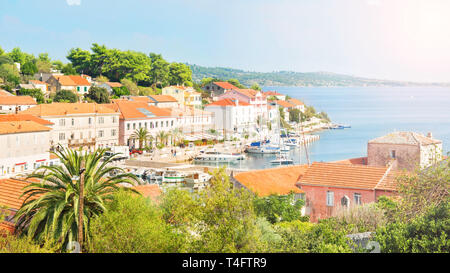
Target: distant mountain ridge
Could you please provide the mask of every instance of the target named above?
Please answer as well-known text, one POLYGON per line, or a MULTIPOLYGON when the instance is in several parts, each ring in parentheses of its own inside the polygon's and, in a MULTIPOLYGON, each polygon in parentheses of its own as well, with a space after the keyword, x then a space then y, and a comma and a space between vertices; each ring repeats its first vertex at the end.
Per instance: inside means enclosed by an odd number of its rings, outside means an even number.
POLYGON ((450 83, 422 83, 403 81, 381 80, 353 76, 326 72, 309 72, 305 73, 289 71, 257 72, 246 71, 238 69, 219 67, 206 67, 193 64, 186 64, 190 66, 193 73, 193 80, 197 82, 209 77, 227 80, 232 78, 237 79, 243 84, 247 86, 257 83, 261 86, 279 86, 330 87, 349 87, 353 86, 357 87, 366 86, 436 86, 449 87, 450 83))

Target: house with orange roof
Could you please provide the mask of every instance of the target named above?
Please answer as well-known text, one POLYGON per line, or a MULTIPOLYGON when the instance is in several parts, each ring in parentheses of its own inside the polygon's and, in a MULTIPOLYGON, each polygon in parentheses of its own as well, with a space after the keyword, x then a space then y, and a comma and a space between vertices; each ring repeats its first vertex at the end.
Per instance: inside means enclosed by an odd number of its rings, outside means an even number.
POLYGON ((37 168, 44 164, 49 164, 50 160, 50 156, 49 152, 50 146, 50 139, 51 125, 48 121, 26 115, 0 115, 0 141, 2 148, 0 155, 0 177, 10 177, 20 174, 32 172, 37 168))
POLYGON ((392 161, 395 169, 412 171, 417 168, 422 168, 427 167, 443 159, 443 149, 441 140, 434 139, 430 132, 427 136, 414 132, 394 132, 389 134, 370 140, 367 147, 368 163, 369 166, 385 166, 392 161))
POLYGON ((81 76, 75 75, 52 75, 46 82, 49 86, 49 92, 55 92, 63 90, 69 90, 79 94, 83 95, 88 93, 91 86, 91 83, 85 78, 81 76))
POLYGON ((0 96, 0 113, 16 113, 20 111, 25 110, 36 105, 37 105, 36 99, 30 96, 0 96))
POLYGON ((287 101, 281 100, 276 100, 274 104, 276 105, 278 109, 284 113, 284 117, 285 121, 289 122, 289 111, 290 111, 295 108, 295 106, 287 101))
POLYGON ((305 106, 303 102, 297 99, 293 98, 292 98, 288 100, 289 103, 295 106, 294 107, 294 108, 299 110, 303 113, 305 110, 305 106))
POLYGON ((296 184, 301 190, 305 192, 305 203, 306 215, 310 215, 310 220, 314 222, 318 220, 334 216, 342 210, 347 209, 352 206, 376 202, 380 196, 389 196, 396 195, 397 187, 395 177, 401 173, 393 170, 392 166, 376 167, 361 165, 342 163, 324 163, 314 162, 298 180, 296 184))
POLYGON ((255 107, 244 101, 241 101, 237 99, 226 98, 210 103, 205 106, 205 111, 213 113, 215 130, 217 130, 225 136, 232 136, 237 137, 254 132, 256 132, 257 122, 257 113, 255 107))
POLYGON ((202 87, 202 89, 206 92, 210 93, 213 100, 218 100, 217 98, 221 95, 229 91, 239 89, 239 88, 230 83, 226 82, 211 82, 202 87))
POLYGON ((182 105, 175 98, 169 95, 152 95, 148 96, 122 96, 121 99, 124 99, 137 102, 144 102, 150 105, 156 106, 160 108, 166 108, 179 107, 182 105))
POLYGON ((30 84, 32 85, 34 89, 39 89, 45 94, 47 94, 48 88, 48 84, 45 82, 37 80, 30 80, 29 83, 30 84))
POLYGON ((251 89, 238 89, 236 90, 231 90, 219 96, 217 100, 228 99, 233 99, 238 100, 242 102, 245 102, 253 106, 258 116, 267 119, 268 117, 268 105, 266 97, 259 91, 251 89))
MULTIPOLYGON (((157 106, 150 105, 146 102, 142 101, 113 100, 111 104, 105 106, 119 114, 119 144, 128 146, 131 148, 139 148, 139 141, 132 137, 136 130, 143 128, 147 129, 148 133, 155 138, 160 131, 170 131, 177 128, 177 120, 168 109, 156 107, 157 106)), ((143 145, 147 146, 153 144, 149 141, 143 145)))
POLYGON ((54 124, 50 136, 50 147, 55 148, 59 145, 65 147, 91 149, 102 147, 110 147, 118 145, 119 133, 119 118, 120 114, 112 109, 100 104, 92 103, 54 103, 50 104, 41 104, 21 112, 19 114, 30 114, 49 121, 54 124))
POLYGON ((286 95, 280 94, 279 92, 273 91, 265 91, 267 92, 263 92, 263 95, 267 98, 271 97, 275 97, 278 100, 283 100, 283 102, 286 98, 286 95))
POLYGON ((162 95, 168 95, 174 97, 182 107, 182 105, 188 106, 192 106, 196 108, 201 108, 202 103, 201 94, 195 91, 196 90, 192 87, 178 86, 167 86, 169 87, 164 87, 162 90, 162 95))

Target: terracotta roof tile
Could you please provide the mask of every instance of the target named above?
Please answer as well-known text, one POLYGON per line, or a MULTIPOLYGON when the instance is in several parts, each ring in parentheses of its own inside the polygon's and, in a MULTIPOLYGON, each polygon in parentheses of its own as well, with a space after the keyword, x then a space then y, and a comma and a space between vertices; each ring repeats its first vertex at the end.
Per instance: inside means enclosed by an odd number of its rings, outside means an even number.
POLYGON ((20 112, 20 114, 29 114, 41 117, 60 116, 76 114, 88 114, 92 113, 107 114, 113 114, 117 112, 103 105, 98 104, 94 103, 53 103, 51 104, 41 104, 36 106, 20 112))
POLYGON ((54 76, 62 86, 89 86, 91 85, 88 80, 80 76, 74 75, 66 76, 68 75, 56 75, 58 76, 54 76))
POLYGON ((35 99, 30 96, 0 96, 0 105, 37 105, 37 103, 35 99))
POLYGON ((358 158, 354 158, 342 160, 331 162, 334 163, 350 164, 353 165, 367 165, 368 159, 367 157, 362 157, 358 158))
POLYGON ((302 185, 322 186, 344 188, 373 189, 382 185, 389 185, 389 188, 394 188, 394 180, 396 173, 392 171, 388 172, 389 167, 372 167, 361 165, 356 165, 336 163, 324 163, 314 162, 306 172, 299 180, 297 184, 302 185))
POLYGON ((442 143, 442 141, 430 138, 418 133, 412 132, 394 132, 389 134, 369 141, 368 143, 381 143, 398 144, 423 145, 438 144, 442 143))
POLYGON ((276 168, 245 172, 234 175, 234 178, 241 184, 259 196, 262 197, 268 196, 272 194, 287 195, 292 191, 295 193, 303 193, 305 192, 296 186, 296 183, 301 176, 307 171, 308 167, 307 165, 297 165, 293 166, 276 168))
POLYGON ((281 100, 277 100, 276 103, 281 106, 285 108, 291 108, 296 106, 286 101, 281 100))
MULTIPOLYGON (((223 99, 211 103, 205 106, 205 107, 210 106, 236 106, 236 100, 234 99, 223 99)), ((246 102, 242 101, 239 101, 238 104, 240 106, 249 106, 250 104, 246 102)))
POLYGON ((120 87, 124 86, 120 83, 118 82, 106 82, 105 84, 109 85, 111 88, 120 87))
POLYGON ((301 101, 297 99, 293 98, 292 98, 288 100, 288 102, 296 106, 303 105, 305 104, 301 101))
POLYGON ((14 96, 14 95, 7 91, 2 89, 0 89, 0 97, 9 96, 14 96))
POLYGON ((0 115, 0 122, 13 121, 33 121, 42 125, 53 125, 53 123, 47 120, 39 118, 39 117, 33 115, 27 114, 9 114, 7 115, 0 115))
POLYGON ((0 135, 7 134, 21 133, 36 132, 50 131, 52 129, 50 128, 42 125, 33 121, 6 121, 4 122, 0 122, 0 135))
POLYGON ((3 206, 9 209, 15 210, 19 210, 23 203, 26 198, 25 196, 22 196, 24 187, 29 185, 31 183, 23 180, 13 179, 0 179, 0 206, 3 206))
POLYGON ((220 87, 224 89, 230 90, 231 89, 236 90, 240 89, 238 88, 232 84, 231 84, 227 82, 212 82, 215 84, 220 87))
POLYGON ((173 97, 169 95, 152 95, 148 97, 151 97, 149 98, 157 102, 177 102, 177 100, 173 97))
POLYGON ((161 117, 171 117, 171 113, 169 110, 150 105, 144 102, 133 101, 121 100, 113 100, 113 103, 106 106, 121 114, 120 119, 149 119, 161 117))

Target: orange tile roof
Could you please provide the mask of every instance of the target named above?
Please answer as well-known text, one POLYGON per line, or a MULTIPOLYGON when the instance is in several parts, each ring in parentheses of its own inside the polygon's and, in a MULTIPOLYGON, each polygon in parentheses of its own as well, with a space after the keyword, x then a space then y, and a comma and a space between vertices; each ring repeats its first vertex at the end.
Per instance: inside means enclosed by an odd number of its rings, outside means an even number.
POLYGON ((229 90, 230 89, 236 90, 240 89, 238 88, 232 84, 227 82, 213 82, 213 83, 222 88, 225 89, 229 90))
POLYGON ((165 108, 162 109, 169 111, 173 117, 190 116, 202 116, 212 115, 212 113, 207 111, 204 111, 200 109, 197 109, 191 106, 186 106, 182 108, 177 107, 165 108))
POLYGON ((297 184, 300 185, 323 186, 328 187, 349 188, 366 189, 395 189, 395 184, 393 180, 397 172, 389 171, 388 173, 389 167, 374 167, 362 165, 354 165, 338 163, 324 163, 314 162, 300 179, 297 184))
POLYGON ((41 117, 59 116, 79 114, 95 114, 93 113, 102 114, 113 114, 117 112, 109 108, 99 104, 95 103, 53 103, 51 104, 41 104, 36 106, 20 112, 22 114, 29 114, 41 117))
POLYGON ((177 102, 177 100, 173 97, 169 95, 150 95, 152 96, 148 96, 152 99, 157 102, 177 102))
POLYGON ((54 123, 44 119, 42 119, 36 116, 28 114, 9 114, 5 115, 0 115, 0 122, 13 121, 33 121, 42 125, 53 125, 54 123))
POLYGON ((303 105, 305 104, 301 101, 297 99, 293 98, 289 99, 288 102, 292 104, 297 106, 302 105, 303 105))
POLYGON ((394 132, 389 134, 369 141, 368 144, 372 143, 395 144, 426 145, 434 144, 438 144, 442 143, 442 141, 430 138, 418 133, 412 132, 394 132))
POLYGON ((154 201, 157 202, 159 201, 159 197, 161 196, 162 192, 161 188, 156 184, 151 184, 149 185, 141 185, 133 187, 133 188, 139 192, 145 197, 150 198, 154 201))
POLYGON ((118 82, 105 82, 105 84, 109 85, 111 88, 120 87, 124 86, 120 83, 118 82))
POLYGON ((74 75, 68 75, 70 76, 64 75, 56 75, 54 76, 62 86, 89 86, 91 85, 88 80, 80 76, 74 75))
POLYGON ((9 209, 16 210, 20 209, 26 197, 22 196, 24 187, 30 185, 30 182, 22 180, 14 179, 0 179, 0 206, 3 206, 9 209))
POLYGON ((257 90, 249 89, 240 89, 236 90, 236 91, 250 98, 254 98, 258 92, 257 90))
POLYGON ((367 157, 362 157, 358 158, 354 158, 342 160, 331 162, 334 163, 350 164, 353 165, 367 165, 368 159, 367 157))
POLYGON ((7 91, 2 89, 0 89, 0 97, 9 96, 14 96, 14 95, 7 91))
POLYGON ((256 194, 260 197, 268 196, 272 194, 285 195, 289 194, 292 190, 295 193, 305 193, 295 185, 300 177, 307 171, 308 167, 307 165, 297 165, 293 166, 276 168, 244 172, 234 175, 234 178, 241 184, 256 194))
POLYGON ((281 106, 287 108, 291 108, 296 106, 286 101, 281 100, 277 100, 276 103, 281 106))
MULTIPOLYGON (((206 105, 206 107, 209 106, 236 106, 236 100, 234 99, 221 99, 223 100, 219 100, 206 105)), ((239 101, 238 104, 240 106, 249 106, 250 104, 246 102, 242 101, 239 101)))
POLYGON ((37 103, 35 99, 30 96, 0 96, 0 105, 37 105, 37 103))
POLYGON ((149 119, 161 117, 171 117, 171 113, 169 110, 150 105, 144 102, 133 101, 121 100, 113 100, 113 104, 105 105, 114 111, 121 113, 120 119, 149 119), (144 113, 147 111, 154 115, 154 117, 149 116, 144 113), (143 112, 142 109, 146 109, 143 112))
POLYGON ((0 122, 0 135, 7 134, 21 133, 38 132, 49 131, 52 129, 50 128, 42 125, 33 121, 9 121, 7 122, 0 122))
POLYGON ((263 93, 265 96, 283 96, 283 95, 275 91, 267 91, 263 93))

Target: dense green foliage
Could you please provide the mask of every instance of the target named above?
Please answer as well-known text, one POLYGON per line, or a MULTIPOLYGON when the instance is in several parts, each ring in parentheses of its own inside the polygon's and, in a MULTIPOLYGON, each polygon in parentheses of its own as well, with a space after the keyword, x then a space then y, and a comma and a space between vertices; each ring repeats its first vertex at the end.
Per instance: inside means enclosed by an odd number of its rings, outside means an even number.
POLYGON ((63 90, 56 92, 56 93, 53 99, 54 102, 69 102, 74 103, 78 101, 78 96, 73 92, 69 90, 63 90))
POLYGON ((24 96, 30 96, 36 99, 37 103, 39 103, 40 104, 45 102, 44 94, 43 93, 41 89, 19 89, 21 90, 17 91, 17 95, 24 96))
POLYGON ((79 212, 78 208, 80 188, 80 178, 84 177, 84 199, 83 222, 84 240, 89 241, 89 228, 91 220, 105 211, 107 202, 112 199, 113 194, 120 188, 119 184, 137 184, 137 179, 134 175, 124 172, 118 167, 106 166, 114 159, 115 155, 104 157, 105 149, 100 149, 90 153, 61 148, 56 154, 62 165, 44 166, 39 167, 29 178, 36 178, 42 181, 32 183, 24 189, 25 202, 15 215, 16 223, 16 230, 39 243, 52 242, 62 243, 65 248, 68 242, 76 241, 78 237, 78 229, 81 224, 78 220, 79 212), (111 177, 107 175, 112 171, 118 171, 118 175, 111 177), (80 175, 83 162, 85 170, 80 175), (30 197, 38 197, 34 199, 30 197))
POLYGON ((94 86, 90 88, 88 94, 85 95, 85 97, 99 104, 103 104, 110 103, 109 94, 109 93, 105 88, 97 87, 94 86))
POLYGON ((93 44, 91 48, 92 52, 78 48, 71 49, 67 57, 71 62, 75 70, 79 73, 87 74, 93 77, 104 76, 108 77, 112 81, 119 82, 123 79, 127 79, 139 85, 146 86, 165 86, 169 84, 192 85, 192 73, 188 65, 180 63, 169 63, 163 59, 161 55, 151 53, 148 55, 140 52, 130 51, 122 51, 118 49, 110 49, 103 45, 93 44))
POLYGON ((255 198, 254 206, 256 212, 258 216, 266 218, 269 222, 274 223, 285 221, 291 221, 303 219, 301 215, 301 209, 305 202, 301 199, 295 200, 295 196, 292 192, 291 194, 285 196, 275 195, 271 195, 267 197, 255 198))

